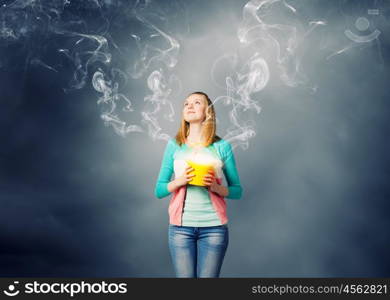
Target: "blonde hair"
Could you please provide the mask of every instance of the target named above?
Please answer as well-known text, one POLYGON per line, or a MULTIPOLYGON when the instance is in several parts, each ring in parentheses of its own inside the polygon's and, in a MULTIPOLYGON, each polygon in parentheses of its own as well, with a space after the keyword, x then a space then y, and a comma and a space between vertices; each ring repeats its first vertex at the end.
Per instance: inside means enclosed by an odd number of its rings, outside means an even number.
MULTIPOLYGON (((194 94, 201 95, 205 97, 207 102, 206 113, 206 118, 202 124, 202 130, 201 134, 205 139, 205 145, 206 147, 215 142, 222 139, 216 135, 216 115, 213 103, 212 102, 206 93, 202 92, 193 92, 186 97, 194 94)), ((182 115, 180 126, 175 138, 177 143, 180 145, 185 144, 186 139, 189 134, 190 127, 188 122, 184 120, 183 113, 182 115)))

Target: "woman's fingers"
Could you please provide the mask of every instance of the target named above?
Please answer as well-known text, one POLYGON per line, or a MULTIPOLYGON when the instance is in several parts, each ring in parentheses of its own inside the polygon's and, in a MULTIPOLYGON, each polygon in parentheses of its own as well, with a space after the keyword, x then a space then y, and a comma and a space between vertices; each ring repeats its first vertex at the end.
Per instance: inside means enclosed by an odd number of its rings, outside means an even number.
POLYGON ((186 178, 187 176, 187 180, 191 180, 193 176, 194 178, 195 174, 187 174, 186 178))
MULTIPOLYGON (((207 186, 210 186, 213 182, 215 179, 215 175, 214 170, 208 170, 207 175, 206 173, 203 177, 203 184, 207 186)), ((195 175, 190 173, 194 171, 194 168, 191 166, 187 166, 186 169, 186 180, 187 182, 192 180, 195 175)))
POLYGON ((210 185, 212 184, 214 180, 214 176, 211 174, 208 174, 204 175, 203 179, 203 183, 209 186, 210 185))

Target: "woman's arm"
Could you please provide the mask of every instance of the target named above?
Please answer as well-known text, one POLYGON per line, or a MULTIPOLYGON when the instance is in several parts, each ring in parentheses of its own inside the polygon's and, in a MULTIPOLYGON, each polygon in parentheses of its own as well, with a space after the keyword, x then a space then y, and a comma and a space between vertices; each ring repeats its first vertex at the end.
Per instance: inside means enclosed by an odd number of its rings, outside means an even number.
POLYGON ((234 155, 232 147, 229 142, 226 142, 224 149, 225 155, 225 159, 223 169, 222 169, 226 178, 228 187, 220 186, 220 191, 223 193, 227 193, 226 197, 230 199, 240 199, 242 195, 242 189, 239 176, 237 169, 234 155))
POLYGON ((223 197, 227 197, 229 193, 229 192, 228 188, 224 186, 217 183, 210 185, 211 192, 212 191, 219 194, 219 195, 223 197))
POLYGON ((173 180, 170 182, 169 183, 167 187, 168 191, 171 193, 176 190, 179 186, 176 181, 177 180, 173 180))
POLYGON ((173 156, 175 149, 174 140, 169 140, 166 147, 163 157, 161 167, 155 188, 154 193, 157 198, 163 198, 167 196, 174 191, 178 187, 175 180, 170 181, 173 173, 173 160, 174 160, 173 156))
POLYGON ((224 162, 224 165, 222 169, 227 180, 228 186, 226 187, 220 184, 220 180, 217 180, 211 173, 205 176, 205 183, 210 186, 210 190, 218 194, 223 197, 234 199, 240 199, 242 195, 242 189, 238 173, 236 166, 233 152, 230 144, 227 141, 223 146, 222 154, 224 162))

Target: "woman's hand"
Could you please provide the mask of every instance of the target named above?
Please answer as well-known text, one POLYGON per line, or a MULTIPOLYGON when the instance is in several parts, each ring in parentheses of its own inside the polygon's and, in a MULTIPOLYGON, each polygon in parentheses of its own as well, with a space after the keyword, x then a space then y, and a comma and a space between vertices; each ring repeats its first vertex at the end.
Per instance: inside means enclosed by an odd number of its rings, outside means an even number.
POLYGON ((191 178, 195 176, 195 174, 188 174, 195 170, 191 166, 187 166, 185 170, 184 174, 176 179, 175 178, 175 182, 178 188, 179 187, 180 187, 187 184, 187 183, 193 179, 191 178))
POLYGON ((203 181, 205 185, 209 187, 210 191, 211 191, 218 194, 223 197, 226 197, 228 194, 229 193, 228 188, 222 185, 217 183, 215 176, 213 171, 209 171, 207 175, 204 176, 203 181))
POLYGON ((204 175, 203 179, 203 183, 208 187, 209 187, 212 192, 214 192, 218 193, 220 185, 217 182, 215 178, 214 172, 211 169, 210 171, 209 169, 208 174, 204 175))

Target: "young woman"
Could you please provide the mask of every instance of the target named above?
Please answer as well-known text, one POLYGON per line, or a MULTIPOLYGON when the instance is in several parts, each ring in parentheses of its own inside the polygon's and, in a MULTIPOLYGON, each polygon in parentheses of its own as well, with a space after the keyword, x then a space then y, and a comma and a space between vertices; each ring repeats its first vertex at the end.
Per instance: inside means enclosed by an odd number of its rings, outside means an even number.
POLYGON ((180 128, 175 138, 168 141, 164 154, 161 167, 155 189, 156 198, 163 198, 173 193, 168 209, 169 215, 169 225, 168 234, 169 248, 175 272, 177 277, 218 277, 228 245, 229 240, 225 198, 240 199, 242 194, 242 189, 231 144, 216 135, 216 119, 214 107, 207 94, 200 92, 193 92, 184 101, 180 128), (200 183, 194 184, 195 169, 191 165, 191 161, 212 167, 204 176, 200 183), (227 187, 223 184, 222 173, 227 180, 227 187), (176 178, 171 181, 171 177, 174 172, 176 178))

